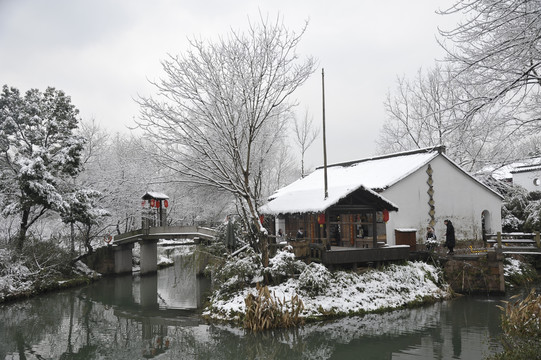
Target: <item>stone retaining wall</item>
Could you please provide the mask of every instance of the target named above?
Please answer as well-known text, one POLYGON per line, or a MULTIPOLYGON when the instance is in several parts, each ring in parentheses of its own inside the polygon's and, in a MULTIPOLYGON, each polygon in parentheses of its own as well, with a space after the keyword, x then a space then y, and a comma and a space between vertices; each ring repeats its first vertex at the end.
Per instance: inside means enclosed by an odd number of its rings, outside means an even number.
POLYGON ((455 255, 447 258, 444 267, 444 271, 447 281, 455 292, 471 294, 474 293, 505 293, 505 285, 503 265, 504 256, 501 252, 489 251, 484 253, 468 255, 455 255))
POLYGON ((114 250, 113 246, 98 247, 93 253, 88 255, 81 259, 88 267, 104 275, 111 275, 115 273, 115 267, 114 250))

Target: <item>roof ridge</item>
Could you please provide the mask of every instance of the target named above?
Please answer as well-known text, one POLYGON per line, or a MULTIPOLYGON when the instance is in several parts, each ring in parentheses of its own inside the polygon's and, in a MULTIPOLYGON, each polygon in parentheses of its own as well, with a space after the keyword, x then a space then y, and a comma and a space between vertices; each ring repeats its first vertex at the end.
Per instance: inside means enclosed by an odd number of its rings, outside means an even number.
MULTIPOLYGON (((446 147, 443 145, 438 145, 436 146, 428 147, 411 150, 394 153, 381 155, 352 161, 337 163, 326 166, 329 167, 341 166, 345 167, 364 162, 368 161, 385 159, 390 158, 402 156, 433 152, 436 151, 441 154, 441 153, 445 154, 446 147)), ((325 166, 320 166, 315 169, 321 169, 325 166)))

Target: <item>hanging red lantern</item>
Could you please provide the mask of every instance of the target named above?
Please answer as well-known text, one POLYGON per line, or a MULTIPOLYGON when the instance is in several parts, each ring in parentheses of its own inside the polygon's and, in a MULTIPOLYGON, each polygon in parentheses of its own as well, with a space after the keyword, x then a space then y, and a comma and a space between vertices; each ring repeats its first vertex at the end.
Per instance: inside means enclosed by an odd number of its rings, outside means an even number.
POLYGON ((167 208, 168 208, 168 200, 164 200, 164 207, 167 208))
POLYGON ((150 201, 150 205, 152 208, 156 206, 156 202, 155 199, 151 199, 150 201))
POLYGON ((260 215, 259 219, 261 224, 263 224, 264 219, 264 215, 260 215))
POLYGON ((388 222, 389 218, 389 211, 386 209, 384 209, 383 212, 383 220, 385 223, 388 222))
POLYGON ((317 220, 319 225, 323 225, 325 222, 325 214, 323 213, 319 214, 318 213, 317 220))
POLYGON ((144 207, 145 207, 146 202, 144 199, 141 204, 143 208, 144 207))

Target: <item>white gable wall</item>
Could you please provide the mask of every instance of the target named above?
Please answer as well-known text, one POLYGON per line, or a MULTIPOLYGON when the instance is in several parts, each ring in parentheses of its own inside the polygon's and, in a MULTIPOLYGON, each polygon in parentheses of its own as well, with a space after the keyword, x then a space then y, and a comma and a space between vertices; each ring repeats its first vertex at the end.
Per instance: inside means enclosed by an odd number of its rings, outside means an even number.
MULTIPOLYGON (((442 156, 438 156, 431 161, 435 206, 436 234, 440 240, 444 239, 445 229, 444 220, 449 219, 453 222, 457 239, 480 239, 482 235, 482 212, 487 210, 491 217, 487 221, 490 227, 489 232, 501 231, 501 198, 463 172, 442 156)), ((381 193, 382 196, 396 204, 399 208, 399 212, 392 212, 389 221, 386 225, 388 244, 395 244, 395 229, 417 229, 418 244, 424 238, 426 227, 429 223, 430 219, 429 211, 428 176, 426 172, 428 165, 425 165, 418 170, 390 187, 381 193)))
POLYGON ((541 172, 540 168, 535 170, 527 171, 522 172, 512 173, 513 185, 519 185, 526 189, 526 190, 530 192, 535 191, 541 191, 541 172))

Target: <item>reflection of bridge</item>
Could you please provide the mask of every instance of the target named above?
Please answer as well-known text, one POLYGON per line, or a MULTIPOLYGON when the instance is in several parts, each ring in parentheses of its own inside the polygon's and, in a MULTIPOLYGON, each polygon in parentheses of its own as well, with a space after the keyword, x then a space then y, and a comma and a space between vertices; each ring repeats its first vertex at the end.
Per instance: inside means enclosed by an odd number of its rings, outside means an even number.
MULTIPOLYGON (((112 309, 115 317, 126 320, 126 324, 131 323, 137 324, 132 329, 134 333, 129 335, 125 334, 126 338, 134 337, 137 332, 141 336, 143 348, 143 358, 151 358, 156 357, 168 350, 170 342, 174 335, 169 335, 170 327, 185 328, 195 327, 203 323, 197 312, 201 305, 202 293, 207 291, 211 281, 196 277, 192 262, 181 262, 182 276, 183 281, 178 285, 182 288, 182 292, 189 296, 193 303, 188 304, 183 303, 181 308, 162 307, 158 302, 161 298, 160 293, 170 291, 167 282, 163 282, 163 276, 172 276, 176 278, 177 270, 170 268, 161 271, 156 274, 150 274, 143 277, 122 276, 106 277, 93 285, 80 289, 82 297, 112 309)), ((127 328, 130 325, 123 325, 127 328)))
POLYGON ((193 244, 197 244, 202 240, 211 240, 215 238, 216 232, 215 230, 208 228, 193 226, 165 226, 161 227, 152 227, 140 229, 115 236, 113 244, 115 246, 114 263, 115 274, 132 272, 132 254, 133 244, 137 241, 140 245, 140 271, 142 275, 157 272, 157 242, 161 239, 167 240, 180 239, 193 239, 193 244))

